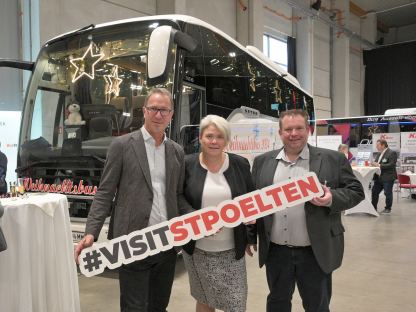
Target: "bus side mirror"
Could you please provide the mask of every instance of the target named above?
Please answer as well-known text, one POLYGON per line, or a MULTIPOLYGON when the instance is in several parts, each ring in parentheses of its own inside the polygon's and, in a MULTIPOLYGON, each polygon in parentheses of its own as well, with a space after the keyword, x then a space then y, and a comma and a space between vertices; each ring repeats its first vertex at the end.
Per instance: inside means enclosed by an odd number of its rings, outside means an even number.
POLYGON ((161 26, 154 29, 150 37, 149 42, 147 60, 147 85, 150 86, 156 85, 166 81, 168 73, 169 65, 174 56, 170 54, 171 49, 172 51, 173 39, 172 26, 161 26))
POLYGON ((156 27, 151 34, 149 41, 147 60, 147 86, 153 86, 165 82, 171 65, 174 60, 174 56, 172 52, 173 43, 176 43, 178 47, 186 50, 192 53, 197 47, 197 41, 188 35, 180 31, 174 29, 170 26, 164 26, 156 27))

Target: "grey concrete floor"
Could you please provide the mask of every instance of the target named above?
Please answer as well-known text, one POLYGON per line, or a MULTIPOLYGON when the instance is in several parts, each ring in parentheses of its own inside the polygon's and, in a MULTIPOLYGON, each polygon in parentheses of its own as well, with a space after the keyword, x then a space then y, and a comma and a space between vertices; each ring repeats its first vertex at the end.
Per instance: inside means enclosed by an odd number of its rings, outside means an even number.
MULTIPOLYGON (((369 215, 351 215, 343 217, 343 222, 346 229, 345 238, 346 243, 343 263, 342 267, 333 273, 333 294, 331 304, 331 311, 342 312, 416 312, 416 200, 401 197, 397 203, 395 194, 394 203, 391 215, 381 215, 377 218, 369 215)), ((113 272, 106 272, 100 276, 89 278, 79 275, 79 280, 81 307, 82 312, 89 312, 98 311, 102 312, 119 310, 119 293, 117 273, 113 272)), ((247 311, 265 311, 265 300, 268 292, 264 269, 258 269, 257 255, 252 258, 247 257, 248 282, 249 288, 247 311)), ((189 292, 188 277, 181 258, 178 258, 177 269, 170 302, 168 310, 186 312, 195 311, 195 303, 189 292)), ((304 311, 299 296, 296 291, 293 300, 293 312, 304 311)), ((380 197, 379 210, 382 210, 384 198, 380 197)))

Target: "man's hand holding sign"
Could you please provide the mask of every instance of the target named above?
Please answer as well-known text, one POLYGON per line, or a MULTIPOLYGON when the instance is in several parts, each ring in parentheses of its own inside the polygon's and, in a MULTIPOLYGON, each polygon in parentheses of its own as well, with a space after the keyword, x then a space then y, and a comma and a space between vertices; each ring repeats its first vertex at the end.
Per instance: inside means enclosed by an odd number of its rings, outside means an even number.
MULTIPOLYGON (((234 227, 243 222, 247 223, 256 219, 304 202, 318 199, 324 192, 315 174, 311 173, 305 176, 275 184, 264 188, 238 197, 232 200, 225 201, 216 207, 205 208, 138 231, 117 238, 105 243, 101 243, 82 250, 79 257, 80 269, 85 276, 92 276, 102 273, 106 267, 113 269, 122 265, 136 261, 169 249, 175 246, 182 246, 192 239, 196 240, 206 236, 214 234, 222 227, 234 227)), ((87 246, 91 243, 91 239, 86 235, 82 245, 87 246)), ((327 192, 321 200, 330 200, 330 192, 327 192)))

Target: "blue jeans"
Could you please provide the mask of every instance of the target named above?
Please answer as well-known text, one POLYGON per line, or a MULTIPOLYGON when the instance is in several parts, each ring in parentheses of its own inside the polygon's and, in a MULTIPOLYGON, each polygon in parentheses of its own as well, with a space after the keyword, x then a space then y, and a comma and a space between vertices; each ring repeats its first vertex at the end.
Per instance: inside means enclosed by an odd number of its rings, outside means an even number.
POLYGON ((290 312, 292 306, 291 302, 293 293, 295 288, 296 283, 302 300, 303 306, 306 312, 329 312, 329 306, 332 290, 332 274, 327 274, 323 272, 316 260, 311 247, 292 248, 270 243, 269 252, 266 262, 266 272, 267 280, 270 292, 267 298, 267 312, 290 312))
POLYGON ((386 199, 386 204, 385 209, 390 210, 391 210, 392 206, 393 198, 393 189, 394 181, 390 181, 382 182, 378 179, 379 180, 374 180, 374 184, 372 190, 372 204, 376 211, 380 193, 383 189, 386 199))

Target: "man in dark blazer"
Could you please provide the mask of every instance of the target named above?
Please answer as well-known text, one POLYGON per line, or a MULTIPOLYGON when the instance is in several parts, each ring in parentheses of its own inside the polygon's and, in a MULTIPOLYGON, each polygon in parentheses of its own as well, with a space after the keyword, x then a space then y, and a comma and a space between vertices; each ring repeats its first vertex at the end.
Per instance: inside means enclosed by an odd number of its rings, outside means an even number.
POLYGON ((307 144, 309 128, 307 114, 300 110, 292 110, 281 113, 279 121, 279 131, 284 147, 264 154, 255 158, 252 171, 255 187, 259 189, 278 182, 300 176, 310 171, 315 172, 323 185, 324 195, 304 204, 292 207, 265 217, 257 221, 257 229, 259 237, 259 260, 260 266, 266 265, 267 280, 270 292, 267 298, 267 311, 291 312, 291 301, 296 283, 306 312, 328 311, 332 288, 331 273, 341 265, 344 247, 343 226, 341 222, 341 212, 354 206, 364 199, 364 190, 354 175, 346 157, 339 152, 313 147, 307 144))
MULTIPOLYGON (((83 248, 91 246, 98 237, 105 219, 111 213, 109 239, 115 238, 193 211, 183 196, 184 168, 184 153, 182 147, 165 137, 165 130, 171 120, 173 113, 173 102, 171 94, 165 89, 152 89, 144 102, 143 112, 145 121, 143 127, 139 130, 123 136, 115 138, 109 148, 101 180, 88 216, 85 235, 76 248, 75 255, 76 261, 83 248)), ((176 260, 176 251, 172 249, 123 266, 119 270, 120 294, 120 303, 121 311, 156 311, 160 312, 165 311, 169 301, 174 275, 176 260)))
POLYGON ((375 160, 372 165, 380 168, 381 172, 380 174, 375 174, 373 180, 374 180, 374 184, 372 188, 372 204, 376 211, 380 193, 383 189, 385 194, 386 199, 385 204, 385 208, 382 212, 382 214, 387 214, 391 212, 393 200, 393 188, 394 182, 397 177, 396 167, 397 157, 397 153, 389 148, 386 140, 381 139, 377 140, 376 147, 379 153, 376 155, 375 160))

